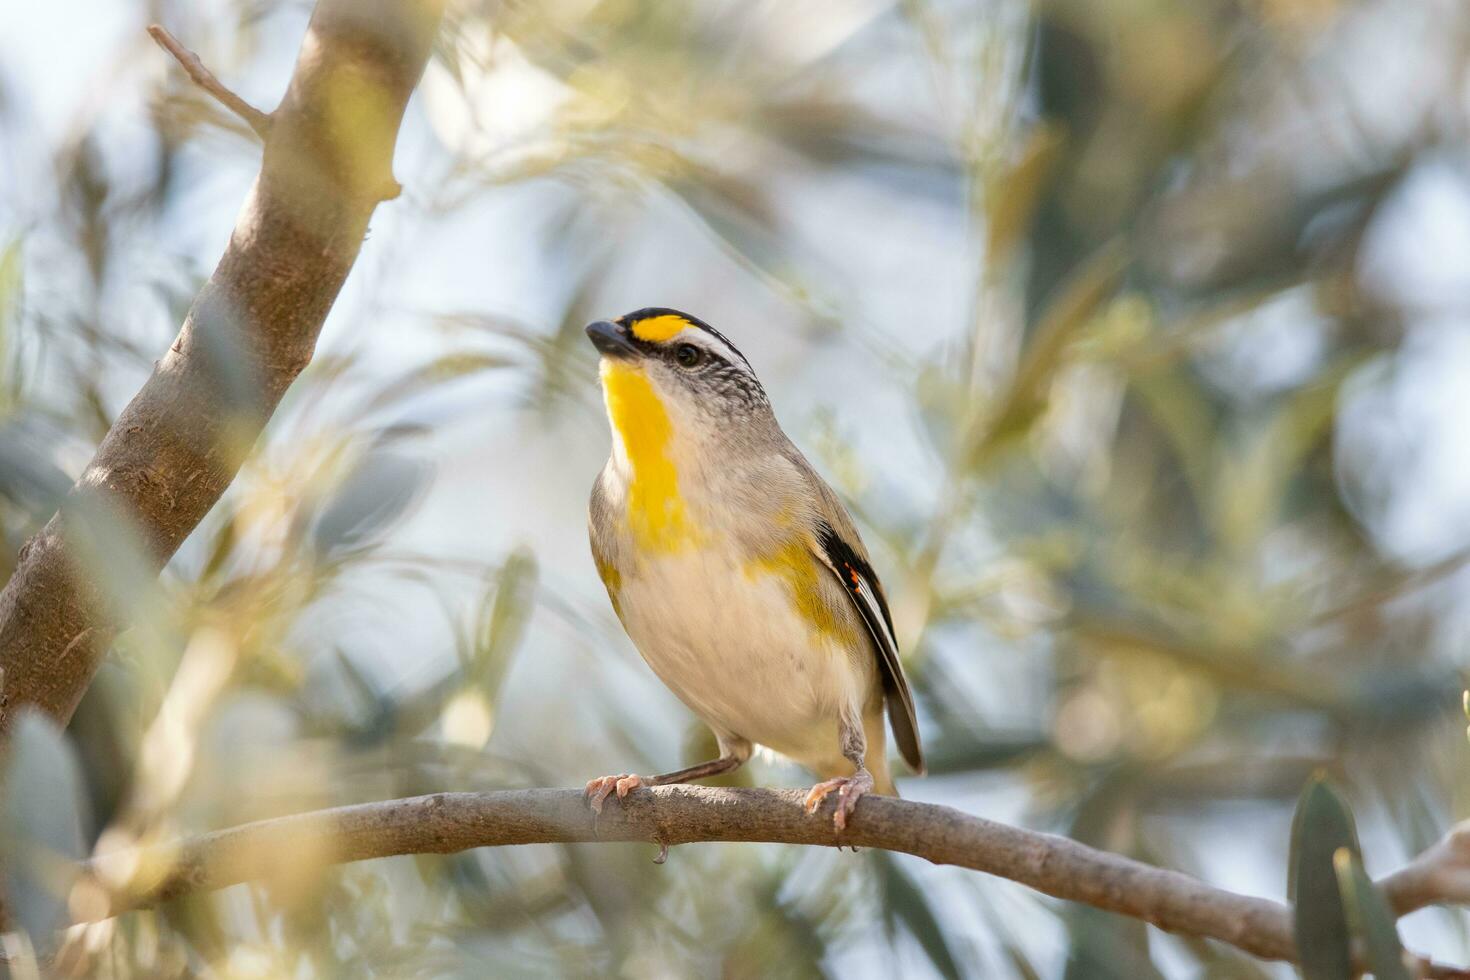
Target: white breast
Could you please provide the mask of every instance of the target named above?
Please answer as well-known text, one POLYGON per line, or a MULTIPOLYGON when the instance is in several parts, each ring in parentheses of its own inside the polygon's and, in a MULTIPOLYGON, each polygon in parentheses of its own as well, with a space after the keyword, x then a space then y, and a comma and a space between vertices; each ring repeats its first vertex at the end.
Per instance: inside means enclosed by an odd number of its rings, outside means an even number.
POLYGON ((714 546, 643 558, 636 573, 624 576, 618 597, 625 628, 651 668, 678 697, 717 732, 742 737, 812 766, 838 755, 837 721, 844 704, 861 705, 867 679, 860 676, 851 656, 813 628, 796 611, 785 583, 771 573, 750 573, 732 560, 732 549, 714 546))

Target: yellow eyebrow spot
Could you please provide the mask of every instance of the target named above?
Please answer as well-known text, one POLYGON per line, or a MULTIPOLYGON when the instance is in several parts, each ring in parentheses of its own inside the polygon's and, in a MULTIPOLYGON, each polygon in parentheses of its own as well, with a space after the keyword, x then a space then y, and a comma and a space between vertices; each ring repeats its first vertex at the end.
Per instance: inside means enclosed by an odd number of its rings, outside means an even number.
POLYGON ((666 314, 637 321, 632 325, 632 332, 637 339, 647 342, 665 342, 690 326, 689 322, 682 317, 670 314, 666 314))
POLYGON ((669 453, 672 426, 668 413, 647 377, 639 369, 611 359, 603 359, 601 371, 608 416, 625 453, 631 470, 628 492, 627 517, 630 528, 642 548, 654 552, 674 552, 694 542, 694 536, 684 501, 679 491, 676 467, 669 453))

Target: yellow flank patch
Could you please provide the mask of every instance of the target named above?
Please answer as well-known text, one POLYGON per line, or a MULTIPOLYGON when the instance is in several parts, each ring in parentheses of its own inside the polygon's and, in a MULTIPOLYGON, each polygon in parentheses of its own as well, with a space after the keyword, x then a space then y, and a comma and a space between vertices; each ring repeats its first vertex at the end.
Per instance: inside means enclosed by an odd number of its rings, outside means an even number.
POLYGON ((603 358, 601 372, 609 418, 623 446, 631 471, 628 489, 627 520, 640 548, 654 552, 674 552, 694 542, 694 536, 684 501, 679 491, 676 467, 669 453, 672 426, 668 413, 645 374, 639 369, 609 358, 603 358))
POLYGON ((821 588, 821 577, 830 575, 811 552, 803 540, 798 538, 771 553, 759 557, 747 563, 744 569, 746 575, 752 577, 765 574, 775 575, 787 586, 797 611, 811 626, 815 632, 849 642, 854 639, 851 618, 841 618, 827 600, 821 588))
POLYGON ((647 342, 663 342, 672 338, 691 325, 681 316, 667 314, 639 320, 632 325, 632 332, 637 339, 647 342))
POLYGON ((622 584, 621 573, 617 567, 610 562, 598 558, 594 560, 599 576, 610 593, 620 591, 622 584))
POLYGON ((596 557, 595 562, 598 573, 605 586, 616 615, 621 619, 620 595, 622 584, 622 574, 616 566, 600 557, 596 557))

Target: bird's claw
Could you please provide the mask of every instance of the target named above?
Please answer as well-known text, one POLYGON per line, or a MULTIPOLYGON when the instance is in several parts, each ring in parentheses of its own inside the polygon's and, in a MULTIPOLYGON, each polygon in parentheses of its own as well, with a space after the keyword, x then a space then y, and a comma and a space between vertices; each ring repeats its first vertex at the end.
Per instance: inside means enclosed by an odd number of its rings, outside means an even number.
POLYGON ((833 819, 836 830, 840 832, 846 829, 848 817, 853 813, 858 799, 873 788, 872 776, 864 769, 860 769, 853 776, 833 778, 813 785, 805 800, 805 807, 808 813, 815 813, 829 794, 836 790, 838 797, 833 819))
POLYGON ((593 812, 597 814, 601 814, 604 803, 608 796, 615 792, 620 800, 626 797, 629 792, 644 785, 643 778, 635 774, 622 774, 599 777, 588 781, 584 793, 593 812))

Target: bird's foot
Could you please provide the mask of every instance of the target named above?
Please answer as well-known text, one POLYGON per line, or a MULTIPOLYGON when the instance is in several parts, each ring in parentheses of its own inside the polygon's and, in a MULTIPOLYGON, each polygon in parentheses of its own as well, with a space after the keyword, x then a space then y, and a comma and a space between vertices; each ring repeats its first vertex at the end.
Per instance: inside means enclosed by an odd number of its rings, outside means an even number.
POLYGON ((606 797, 615 792, 619 799, 625 798, 630 791, 646 785, 643 777, 633 774, 622 774, 595 778, 587 782, 584 793, 594 813, 601 814, 606 797))
POLYGON ((852 813, 859 798, 874 788, 873 776, 864 768, 860 768, 854 775, 826 780, 813 786, 805 801, 805 806, 808 813, 815 813, 827 796, 835 790, 839 793, 833 818, 834 826, 838 832, 845 830, 848 818, 852 813))

